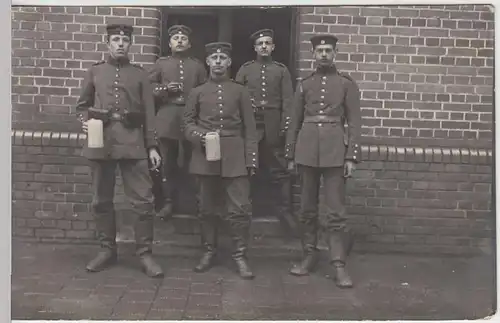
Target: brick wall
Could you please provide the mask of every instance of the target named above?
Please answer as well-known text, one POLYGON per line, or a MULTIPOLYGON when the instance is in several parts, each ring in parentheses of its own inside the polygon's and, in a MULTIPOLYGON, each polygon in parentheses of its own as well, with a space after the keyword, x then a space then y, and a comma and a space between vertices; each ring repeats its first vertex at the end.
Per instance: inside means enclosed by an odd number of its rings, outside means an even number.
MULTIPOLYGON (((301 7, 299 18, 299 72, 302 77, 311 72, 312 65, 308 40, 313 33, 333 32, 340 38, 338 66, 358 81, 363 97, 363 164, 348 185, 348 204, 361 249, 438 252, 491 252, 494 221, 491 206, 492 165, 493 15, 487 6, 379 7, 301 7), (422 150, 428 147, 453 147, 448 150, 422 150)), ((138 31, 132 51, 134 61, 146 65, 153 62, 159 49, 160 11, 154 8, 66 7, 14 7, 12 15, 12 67, 13 139, 13 235, 45 240, 86 241, 94 237, 94 224, 89 211, 90 179, 87 161, 78 156, 84 136, 79 135, 79 126, 72 115, 83 72, 90 64, 103 58, 104 24, 119 21, 133 23, 138 31)), ((119 185, 117 201, 119 210, 125 207, 119 185)))
POLYGON ((74 116, 74 106, 80 92, 80 87, 85 70, 94 63, 103 59, 107 48, 105 42, 105 25, 109 23, 129 23, 135 26, 134 44, 131 49, 132 60, 140 64, 146 64, 154 62, 159 51, 160 13, 156 8, 126 7, 78 7, 12 7, 12 88, 13 128, 19 129, 65 131, 78 132, 80 127, 74 116))
POLYGON ((492 130, 494 20, 491 6, 474 5, 357 7, 302 7, 299 19, 300 47, 299 60, 300 76, 305 77, 312 69, 310 38, 315 33, 334 33, 339 39, 338 68, 347 72, 357 81, 362 92, 363 116, 363 133, 365 142, 400 145, 474 147, 480 146, 491 148, 492 130))

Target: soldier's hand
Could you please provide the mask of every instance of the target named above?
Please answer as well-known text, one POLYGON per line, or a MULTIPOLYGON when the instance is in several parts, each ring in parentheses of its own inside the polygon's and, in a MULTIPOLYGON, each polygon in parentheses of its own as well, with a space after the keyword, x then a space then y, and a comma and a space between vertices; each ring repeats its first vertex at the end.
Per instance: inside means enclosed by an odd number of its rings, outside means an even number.
POLYGON ((171 82, 167 84, 167 90, 170 92, 176 92, 180 90, 180 87, 178 82, 171 82))
POLYGON ((82 121, 82 129, 84 133, 87 133, 88 131, 88 121, 84 121, 83 123, 82 121))
POLYGON ((287 167, 289 171, 294 171, 295 169, 295 162, 293 161, 288 161, 288 165, 287 167))
POLYGON ((353 171, 355 170, 355 166, 353 162, 351 161, 345 161, 344 166, 344 177, 348 178, 352 176, 353 171))
POLYGON ((149 157, 153 170, 158 169, 160 166, 161 162, 161 158, 157 150, 153 148, 149 150, 149 157))
POLYGON ((204 147, 206 144, 206 136, 202 136, 204 137, 201 137, 201 143, 204 147))

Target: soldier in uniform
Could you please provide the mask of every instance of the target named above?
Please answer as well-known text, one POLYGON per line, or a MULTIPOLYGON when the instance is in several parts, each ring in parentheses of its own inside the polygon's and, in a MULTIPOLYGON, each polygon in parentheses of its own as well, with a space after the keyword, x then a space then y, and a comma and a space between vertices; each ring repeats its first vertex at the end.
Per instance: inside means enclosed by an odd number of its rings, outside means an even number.
POLYGON ((116 228, 113 202, 115 182, 115 171, 118 164, 121 171, 125 193, 130 202, 136 218, 134 227, 136 240, 136 252, 140 259, 141 265, 148 276, 155 277, 163 276, 162 268, 152 259, 153 225, 153 206, 152 183, 148 167, 148 156, 154 168, 159 167, 161 159, 156 149, 156 141, 154 127, 154 100, 152 88, 148 78, 148 73, 141 67, 130 62, 128 54, 132 41, 133 27, 128 25, 107 25, 108 38, 107 42, 109 53, 107 60, 96 63, 88 69, 76 107, 79 119, 82 123, 84 132, 88 129, 87 120, 92 119, 101 119, 104 125, 104 148, 83 147, 83 156, 91 160, 93 195, 92 208, 95 215, 96 227, 102 250, 85 268, 90 272, 99 271, 117 261, 116 228))
POLYGON ((279 192, 278 198, 274 199, 277 204, 277 215, 283 225, 290 230, 295 233, 296 225, 292 215, 292 207, 291 202, 292 198, 290 175, 287 169, 287 163, 284 155, 285 135, 289 124, 293 98, 293 90, 290 73, 286 66, 272 59, 272 53, 275 47, 273 39, 274 33, 269 28, 253 33, 250 38, 253 42, 255 51, 257 55, 256 60, 250 61, 242 65, 236 76, 236 81, 245 85, 249 90, 253 104, 259 138, 259 154, 260 158, 259 165, 261 170, 267 170, 275 193, 279 192))
POLYGON ((206 45, 207 57, 206 62, 210 69, 210 76, 208 82, 194 89, 189 95, 184 118, 184 132, 187 138, 194 146, 190 167, 190 172, 198 176, 200 185, 199 202, 199 216, 204 253, 198 265, 194 269, 195 273, 208 270, 214 263, 217 245, 216 207, 219 201, 223 201, 225 206, 224 218, 228 221, 235 247, 233 254, 240 276, 245 279, 252 279, 254 276, 248 264, 246 255, 249 241, 249 229, 251 218, 250 187, 249 176, 253 175, 258 165, 257 131, 250 96, 247 89, 229 78, 228 69, 231 64, 231 43, 211 43, 206 45), (206 161, 206 137, 207 132, 217 132, 220 137, 221 160, 206 161))
MULTIPOLYGON (((163 208, 158 213, 158 217, 166 219, 172 215, 175 190, 180 184, 180 175, 188 175, 188 167, 191 154, 191 147, 188 141, 184 138, 181 128, 186 99, 192 89, 206 81, 207 74, 204 65, 197 59, 189 55, 191 29, 183 25, 174 25, 167 30, 170 37, 169 46, 172 52, 171 56, 159 58, 150 73, 150 80, 153 84, 154 92, 159 108, 156 118, 156 126, 160 143, 160 151, 163 158, 163 194, 165 199, 163 208), (177 166, 181 163, 182 167, 177 166)), ((187 181, 190 187, 194 188, 194 181, 190 178, 183 177, 182 180, 187 181)))
POLYGON ((332 35, 318 35, 311 38, 313 53, 318 68, 298 84, 294 100, 294 110, 290 127, 287 134, 286 157, 289 161, 289 169, 293 169, 297 163, 301 177, 301 198, 300 221, 303 228, 302 244, 305 256, 300 264, 289 271, 294 275, 306 275, 315 268, 317 260, 318 222, 318 207, 320 180, 322 175, 325 189, 326 219, 325 224, 328 235, 330 261, 334 269, 334 279, 338 287, 352 287, 353 283, 345 267, 347 254, 350 248, 350 237, 346 224, 346 210, 344 204, 345 179, 351 176, 355 164, 360 161, 360 150, 359 143, 361 118, 360 113, 360 92, 356 83, 351 77, 338 71, 334 63, 337 50, 337 38, 332 35), (348 126, 345 130, 345 122, 348 126))

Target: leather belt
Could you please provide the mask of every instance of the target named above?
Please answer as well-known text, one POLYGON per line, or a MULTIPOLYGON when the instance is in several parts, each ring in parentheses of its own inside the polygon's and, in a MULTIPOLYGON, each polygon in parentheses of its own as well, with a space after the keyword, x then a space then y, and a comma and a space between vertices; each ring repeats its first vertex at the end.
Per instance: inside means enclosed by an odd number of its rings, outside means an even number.
POLYGON ((123 121, 124 118, 123 115, 116 113, 111 113, 109 116, 110 120, 119 121, 123 121))
POLYGON ((343 118, 339 116, 338 116, 317 115, 313 116, 307 116, 305 117, 303 122, 306 123, 341 123, 343 122, 343 118))

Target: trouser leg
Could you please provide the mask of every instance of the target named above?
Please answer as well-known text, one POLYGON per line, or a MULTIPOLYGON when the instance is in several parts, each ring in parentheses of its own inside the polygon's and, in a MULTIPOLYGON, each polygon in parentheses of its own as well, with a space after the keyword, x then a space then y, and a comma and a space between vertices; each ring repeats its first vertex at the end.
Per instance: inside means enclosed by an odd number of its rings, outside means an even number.
POLYGON ((335 272, 335 278, 336 284, 340 287, 352 287, 352 281, 345 268, 346 260, 351 244, 350 234, 346 222, 346 210, 344 202, 345 196, 345 179, 343 175, 344 171, 342 167, 324 169, 325 202, 326 208, 326 221, 325 225, 328 232, 328 242, 330 257, 330 261, 334 268, 335 272))
POLYGON ((100 161, 92 162, 91 166, 93 198, 92 203, 92 209, 94 216, 98 238, 101 246, 101 250, 96 257, 87 264, 86 269, 91 272, 99 271, 110 265, 116 261, 116 222, 113 201, 116 176, 115 172, 116 168, 116 162, 112 160, 107 161, 100 161))
POLYGON ((121 160, 120 165, 123 180, 124 192, 132 207, 132 211, 134 215, 134 231, 136 243, 136 253, 140 258, 143 268, 148 276, 157 277, 163 276, 162 268, 152 259, 153 231, 153 217, 154 209, 152 189, 152 181, 149 173, 147 160, 121 160))
POLYGON ((287 162, 284 157, 282 148, 273 148, 268 146, 263 149, 269 151, 266 153, 267 159, 267 163, 269 171, 271 184, 274 194, 274 199, 276 207, 276 214, 282 224, 286 229, 290 235, 295 236, 297 235, 299 230, 297 222, 293 215, 292 196, 292 185, 290 173, 287 169, 287 162))
POLYGON ((176 176, 179 171, 178 163, 177 163, 179 155, 179 141, 174 139, 160 138, 160 150, 163 161, 162 166, 163 177, 162 182, 162 188, 164 200, 163 207, 158 213, 159 218, 168 219, 172 216, 173 210, 173 205, 176 182, 176 176))
POLYGON ((220 197, 218 193, 222 184, 220 178, 215 176, 198 176, 199 189, 198 216, 200 227, 200 235, 203 248, 203 254, 198 264, 194 269, 195 272, 205 272, 213 266, 217 250, 217 223, 216 206, 218 198, 220 197))
POLYGON ((301 238, 304 257, 301 263, 290 270, 291 274, 300 276, 305 275, 314 270, 318 260, 318 251, 317 246, 318 242, 319 192, 321 173, 318 168, 299 165, 300 176, 301 180, 301 203, 299 217, 299 221, 301 228, 301 238))
POLYGON ((233 259, 235 260, 241 277, 245 279, 252 279, 254 276, 247 262, 247 254, 250 232, 250 224, 252 211, 252 207, 250 201, 250 182, 247 176, 232 178, 224 178, 225 199, 227 212, 225 215, 226 219, 229 223, 232 238, 234 245, 233 259))

